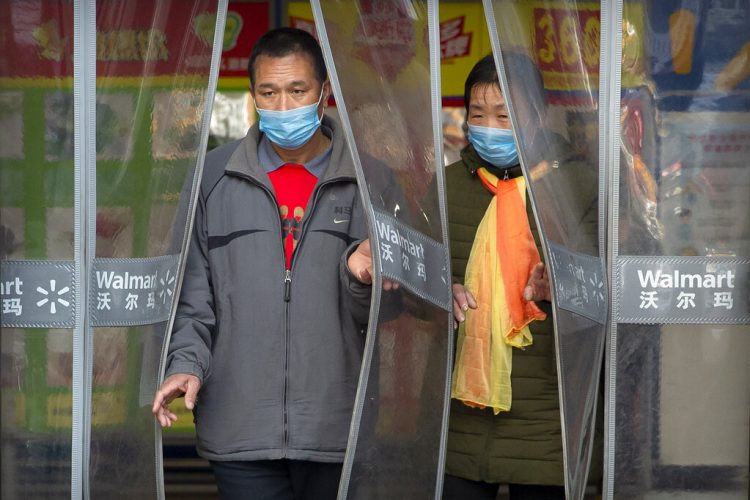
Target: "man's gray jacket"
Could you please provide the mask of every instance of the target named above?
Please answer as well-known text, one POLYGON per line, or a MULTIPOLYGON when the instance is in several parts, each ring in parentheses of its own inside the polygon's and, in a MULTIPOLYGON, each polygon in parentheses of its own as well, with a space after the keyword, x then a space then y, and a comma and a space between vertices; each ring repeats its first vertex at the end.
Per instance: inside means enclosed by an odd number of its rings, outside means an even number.
POLYGON ((325 117, 324 124, 333 131, 331 158, 323 177, 319 179, 306 210, 289 274, 286 269, 279 211, 271 182, 259 163, 257 148, 260 137, 257 123, 244 139, 225 145, 207 154, 183 284, 168 353, 166 376, 178 373, 195 374, 202 382, 194 412, 199 455, 211 460, 253 460, 285 458, 329 462, 343 461, 359 374, 369 308, 370 290, 352 279, 342 257, 351 243, 368 237, 352 160, 341 129, 325 117))

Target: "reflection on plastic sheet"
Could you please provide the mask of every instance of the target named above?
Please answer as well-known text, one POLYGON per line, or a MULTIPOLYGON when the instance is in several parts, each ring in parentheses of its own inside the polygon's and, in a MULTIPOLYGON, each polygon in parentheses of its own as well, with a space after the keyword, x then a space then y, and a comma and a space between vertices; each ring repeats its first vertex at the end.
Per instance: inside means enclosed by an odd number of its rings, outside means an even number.
POLYGON ((378 335, 380 363, 379 376, 379 385, 380 405, 374 434, 381 436, 415 435, 420 427, 420 407, 401 404, 405 398, 411 400, 417 399, 422 394, 430 349, 430 323, 414 318, 405 317, 398 320, 382 324, 378 335))
MULTIPOLYGON (((127 257, 132 256, 134 228, 134 222, 131 207, 101 207, 97 210, 96 227, 97 240, 96 247, 98 257, 127 257)), ((67 252, 71 253, 74 242, 73 221, 73 208, 65 208, 59 207, 47 209, 47 229, 46 233, 48 254, 61 258, 67 252)))
POLYGON ((594 455, 597 389, 605 336, 605 326, 601 323, 607 316, 606 295, 601 290, 607 282, 600 257, 600 206, 599 125, 600 9, 598 4, 570 1, 542 2, 517 2, 509 0, 491 1, 501 50, 516 135, 544 241, 555 249, 552 253, 557 268, 553 278, 557 293, 555 303, 556 344, 564 450, 566 494, 571 498, 582 498, 586 487, 590 459, 597 463, 601 456, 594 455))
POLYGON ((3 207, 0 210, 0 259, 7 260, 15 260, 22 259, 24 254, 24 231, 25 225, 24 212, 23 208, 3 207))
POLYGON ((377 222, 376 243, 383 276, 389 275, 404 284, 397 292, 380 292, 378 318, 369 333, 352 432, 342 480, 342 492, 350 498, 431 498, 439 481, 440 439, 443 423, 449 353, 449 283, 443 279, 446 255, 434 176, 436 171, 432 116, 427 23, 427 2, 390 0, 354 2, 332 0, 320 2, 328 38, 325 49, 331 52, 359 158, 364 178, 377 222))
POLYGON ((217 92, 214 99, 210 127, 210 135, 220 144, 236 139, 244 137, 247 133, 249 127, 254 123, 255 119, 254 112, 251 116, 249 109, 252 105, 252 101, 248 92, 217 92))
POLYGON ((190 91, 176 90, 168 92, 159 92, 154 95, 154 106, 152 118, 152 155, 154 159, 163 160, 194 157, 197 153, 202 113, 204 108, 204 92, 200 90, 190 91))
MULTIPOLYGON (((422 3, 389 2, 364 2, 354 14, 348 6, 332 17, 328 35, 333 40, 347 40, 346 45, 336 57, 348 61, 346 71, 340 71, 341 86, 347 92, 347 109, 357 142, 358 151, 369 159, 364 168, 379 163, 389 168, 389 182, 395 181, 402 194, 401 202, 390 206, 381 205, 377 207, 414 227, 425 231, 436 240, 440 240, 438 224, 427 215, 437 203, 427 193, 435 168, 430 122, 425 113, 430 110, 429 71, 425 46, 427 34, 422 3), (357 130, 368 130, 367 134, 356 134, 357 130)), ((371 192, 376 193, 383 187, 368 181, 371 192)), ((372 200, 377 206, 380 196, 375 195, 372 200)))
MULTIPOLYGON (((18 407, 13 397, 5 397, 13 391, 20 391, 24 383, 26 374, 26 368, 28 361, 26 354, 26 344, 22 329, 4 328, 0 337, 0 386, 3 390, 2 405, 2 411, 0 417, 9 417, 8 423, 14 421, 23 416, 17 414, 18 407)), ((3 423, 5 418, 0 418, 3 423)))
POLYGON ((96 148, 98 160, 114 160, 127 161, 132 157, 133 139, 130 133, 133 124, 135 112, 132 93, 98 93, 96 101, 96 148))
POLYGON ((637 262, 642 255, 644 286, 630 309, 660 307, 668 301, 669 316, 658 325, 619 324, 616 330, 615 434, 614 497, 673 495, 681 498, 691 494, 707 498, 748 498, 749 391, 747 326, 676 325, 689 311, 704 311, 697 323, 747 322, 740 313, 747 310, 746 269, 740 266, 721 272, 723 262, 745 262, 750 254, 750 214, 749 126, 750 50, 747 34, 750 6, 747 1, 692 2, 669 0, 658 2, 625 1, 627 35, 641 42, 623 49, 623 81, 640 79, 641 85, 624 92, 621 137, 622 150, 619 219, 619 260, 637 262), (705 263, 697 268, 678 265, 671 272, 662 262, 705 263), (716 426, 717 408, 722 416, 716 426))
POLYGON ((104 207, 100 206, 97 210, 96 225, 96 232, 97 236, 96 247, 97 257, 128 257, 132 256, 133 250, 133 237, 135 222, 132 211, 134 210, 129 207, 104 207))
POLYGON ((0 159, 23 159, 24 137, 24 122, 23 113, 24 97, 22 92, 0 92, 0 128, 3 132, 0 138, 0 159))
POLYGON ((176 202, 168 204, 153 204, 151 208, 148 233, 148 255, 160 255, 168 252, 169 247, 174 247, 174 237, 185 221, 177 219, 179 205, 176 202))
POLYGON ((370 102, 356 104, 349 110, 349 116, 353 130, 360 130, 366 127, 372 132, 366 136, 359 138, 358 143, 363 150, 371 154, 376 153, 376 157, 386 165, 399 170, 407 168, 403 161, 403 155, 409 145, 406 125, 398 109, 389 109, 390 107, 382 103, 370 102))
POLYGON ((72 330, 61 330, 55 333, 46 333, 46 355, 47 359, 46 376, 46 385, 51 388, 56 387, 70 387, 72 383, 72 330))
MULTIPOLYGON (((547 238, 575 252, 598 256, 598 197, 599 193, 598 156, 583 142, 596 144, 598 140, 598 116, 595 105, 579 103, 573 108, 555 97, 559 91, 549 87, 542 70, 543 65, 526 53, 514 49, 503 52, 511 103, 515 117, 516 131, 522 152, 522 156, 532 180, 531 187, 539 216, 547 238)), ((581 92, 574 87, 567 88, 566 92, 581 92)))
POLYGON ((661 216, 667 229, 664 245, 664 253, 672 255, 747 255, 750 250, 750 219, 738 215, 750 213, 750 171, 747 167, 750 156, 750 114, 719 115, 714 112, 679 116, 673 114, 664 123, 665 136, 662 151, 662 165, 667 167, 662 171, 661 192, 662 201, 661 216))
POLYGON ((74 212, 73 208, 67 207, 51 207, 46 209, 46 220, 47 226, 45 231, 47 255, 55 259, 72 259, 74 252, 73 248, 75 239, 74 234, 74 212))
POLYGON ((44 139, 45 161, 64 161, 73 159, 74 138, 73 107, 73 92, 53 91, 46 94, 44 98, 44 124, 45 130, 44 139))
MULTIPOLYGON (((132 92, 98 94, 96 101, 96 140, 97 160, 129 160, 132 154, 132 138, 130 132, 134 118, 133 97, 132 92)), ((73 107, 73 96, 71 92, 56 91, 48 93, 45 97, 45 160, 50 161, 64 161, 73 159, 74 138, 73 107)))
POLYGON ((120 385, 125 382, 125 377, 128 357, 127 344, 127 328, 97 328, 96 341, 94 348, 93 371, 92 383, 97 386, 109 386, 120 385))

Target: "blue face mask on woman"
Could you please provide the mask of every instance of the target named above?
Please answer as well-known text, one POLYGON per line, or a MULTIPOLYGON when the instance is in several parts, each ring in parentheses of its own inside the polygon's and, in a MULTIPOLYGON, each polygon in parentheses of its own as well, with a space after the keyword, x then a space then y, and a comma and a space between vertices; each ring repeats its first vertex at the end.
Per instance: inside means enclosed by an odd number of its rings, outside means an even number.
POLYGON ((478 126, 469 124, 468 139, 474 147, 480 157, 489 163, 499 168, 506 168, 518 164, 518 154, 511 130, 478 126))
POLYGON ((307 143, 321 124, 322 116, 318 116, 317 110, 323 95, 323 88, 317 103, 288 110, 278 111, 256 108, 259 115, 259 130, 266 134, 271 142, 285 149, 296 149, 307 143))

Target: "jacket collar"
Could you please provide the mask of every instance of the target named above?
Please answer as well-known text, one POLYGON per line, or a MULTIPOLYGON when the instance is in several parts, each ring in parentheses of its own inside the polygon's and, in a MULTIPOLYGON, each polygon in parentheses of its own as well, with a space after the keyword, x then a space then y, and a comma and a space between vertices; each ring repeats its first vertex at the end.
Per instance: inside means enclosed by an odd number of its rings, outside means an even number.
MULTIPOLYGON (((225 168, 225 173, 231 174, 233 173, 252 178, 263 185, 270 187, 270 179, 259 162, 258 147, 261 136, 258 123, 255 123, 250 129, 238 148, 234 151, 225 168)), ((354 166, 348 146, 342 128, 331 118, 324 114, 322 124, 332 131, 330 162, 319 182, 335 178, 340 178, 353 181, 356 179, 354 166)))
POLYGON ((461 158, 464 164, 471 175, 476 175, 477 170, 482 167, 486 168, 491 173, 501 179, 505 179, 506 172, 509 180, 523 175, 522 169, 520 164, 504 169, 499 168, 491 164, 479 156, 472 144, 468 144, 460 153, 461 158))

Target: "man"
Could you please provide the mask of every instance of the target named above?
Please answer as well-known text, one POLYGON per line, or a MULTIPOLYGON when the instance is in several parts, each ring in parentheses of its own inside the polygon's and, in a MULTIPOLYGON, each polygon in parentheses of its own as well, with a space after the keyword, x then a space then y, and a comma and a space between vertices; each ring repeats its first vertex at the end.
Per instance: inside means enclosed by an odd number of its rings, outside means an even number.
POLYGON ((221 498, 285 499, 332 498, 336 496, 357 386, 371 291, 354 279, 345 265, 349 247, 368 236, 356 185, 354 167, 341 130, 323 112, 331 92, 320 47, 312 36, 301 30, 282 28, 264 34, 252 50, 249 62, 250 89, 260 118, 243 139, 218 148, 207 155, 183 285, 168 354, 165 380, 154 398, 153 411, 163 428, 177 420, 167 404, 184 394, 186 407, 194 412, 199 454, 212 463, 221 498))

